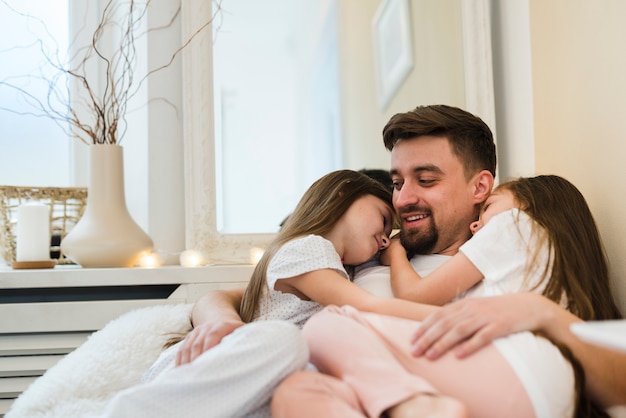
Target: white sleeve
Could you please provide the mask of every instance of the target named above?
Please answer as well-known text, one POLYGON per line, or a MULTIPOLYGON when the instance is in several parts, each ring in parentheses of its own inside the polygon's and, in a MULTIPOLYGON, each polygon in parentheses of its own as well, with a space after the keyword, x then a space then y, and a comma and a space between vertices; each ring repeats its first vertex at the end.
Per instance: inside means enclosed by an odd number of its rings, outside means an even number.
MULTIPOLYGON (((491 220, 468 241, 460 247, 459 251, 463 252, 483 275, 484 279, 468 291, 465 296, 489 296, 522 291, 531 289, 542 278, 542 274, 549 261, 547 246, 541 252, 532 271, 527 270, 527 263, 536 246, 541 244, 533 234, 532 225, 534 221, 522 211, 513 209, 494 216, 491 220)), ((534 291, 542 291, 541 286, 534 291)))
POLYGON ((272 290, 277 280, 293 277, 298 275, 317 270, 330 268, 336 270, 346 278, 348 277, 340 258, 331 242, 320 236, 314 235, 310 235, 305 237, 292 240, 283 245, 273 257, 268 266, 267 275, 268 284, 272 290))

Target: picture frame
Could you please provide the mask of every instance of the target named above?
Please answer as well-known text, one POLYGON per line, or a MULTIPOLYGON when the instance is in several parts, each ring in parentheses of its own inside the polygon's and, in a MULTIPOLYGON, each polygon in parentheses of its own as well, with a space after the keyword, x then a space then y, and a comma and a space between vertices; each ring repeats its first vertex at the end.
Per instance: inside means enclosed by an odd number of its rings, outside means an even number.
POLYGON ((414 65, 410 17, 409 0, 383 0, 375 13, 372 24, 376 80, 378 95, 378 103, 380 110, 384 110, 395 95, 403 82, 411 71, 414 65))

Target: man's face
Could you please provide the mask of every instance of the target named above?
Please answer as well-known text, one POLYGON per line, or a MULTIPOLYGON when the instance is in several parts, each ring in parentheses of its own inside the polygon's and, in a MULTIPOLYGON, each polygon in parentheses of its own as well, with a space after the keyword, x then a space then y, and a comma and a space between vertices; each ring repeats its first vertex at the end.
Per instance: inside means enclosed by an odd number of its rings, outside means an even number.
POLYGON ((422 136, 417 138, 401 140, 396 144, 391 152, 391 174, 394 185, 393 202, 400 217, 402 236, 401 242, 407 250, 416 254, 435 254, 454 255, 458 249, 471 235, 468 225, 477 218, 478 210, 473 193, 474 189, 473 182, 466 180, 461 162, 453 153, 446 137, 422 136))

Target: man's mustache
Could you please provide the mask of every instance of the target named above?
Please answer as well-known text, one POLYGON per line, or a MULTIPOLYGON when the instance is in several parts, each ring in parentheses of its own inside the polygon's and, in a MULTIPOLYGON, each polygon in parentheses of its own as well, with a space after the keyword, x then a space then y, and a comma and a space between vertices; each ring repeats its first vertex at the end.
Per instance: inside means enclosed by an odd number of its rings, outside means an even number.
POLYGON ((418 205, 409 205, 411 206, 406 206, 398 209, 398 214, 401 215, 409 213, 416 213, 416 212, 421 214, 432 215, 430 208, 424 206, 418 205))

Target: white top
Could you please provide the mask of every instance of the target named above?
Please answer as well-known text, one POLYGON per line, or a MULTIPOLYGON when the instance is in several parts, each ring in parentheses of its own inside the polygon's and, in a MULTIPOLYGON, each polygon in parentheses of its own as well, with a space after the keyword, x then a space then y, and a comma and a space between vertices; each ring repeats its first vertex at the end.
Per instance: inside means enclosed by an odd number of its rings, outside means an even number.
POLYGON ((466 255, 470 260, 484 276, 483 280, 457 297, 458 300, 467 297, 483 297, 530 291, 540 294, 544 290, 551 271, 550 253, 543 229, 538 225, 524 212, 514 208, 496 215, 468 241, 460 247, 459 251, 466 255), (545 280, 541 283, 546 265, 550 266, 545 280), (536 248, 540 248, 536 258, 531 259, 536 248))
POLYGON ((322 269, 334 269, 349 281, 349 276, 344 268, 340 257, 331 242, 320 236, 310 235, 286 243, 281 247, 270 261, 267 271, 267 285, 263 290, 258 309, 253 320, 285 320, 302 327, 309 317, 321 310, 323 306, 313 301, 305 301, 293 294, 273 290, 278 280, 294 277, 309 272, 322 269))

